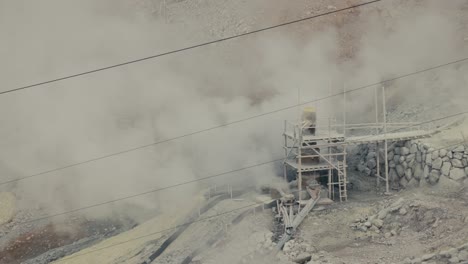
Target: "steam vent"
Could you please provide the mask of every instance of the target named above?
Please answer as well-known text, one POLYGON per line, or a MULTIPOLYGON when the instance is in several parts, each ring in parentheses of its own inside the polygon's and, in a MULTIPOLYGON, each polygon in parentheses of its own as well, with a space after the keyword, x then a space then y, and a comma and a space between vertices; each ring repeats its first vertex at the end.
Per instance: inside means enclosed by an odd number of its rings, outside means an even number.
POLYGON ((0 264, 453 264, 468 264, 468 0, 247 0, 104 0, 46 1, 0 0, 0 100, 0 264))

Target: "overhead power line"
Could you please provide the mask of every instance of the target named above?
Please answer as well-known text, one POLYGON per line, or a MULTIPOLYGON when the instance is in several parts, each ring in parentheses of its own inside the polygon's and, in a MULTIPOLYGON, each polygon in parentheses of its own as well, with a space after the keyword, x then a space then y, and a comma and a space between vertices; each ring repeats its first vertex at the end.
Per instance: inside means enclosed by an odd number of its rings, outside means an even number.
POLYGON ((0 95, 19 91, 24 90, 43 85, 57 82, 82 76, 104 71, 137 63, 158 58, 161 57, 191 50, 217 43, 239 38, 282 27, 306 21, 321 17, 364 6, 383 1, 384 0, 374 0, 363 3, 336 10, 331 11, 320 14, 307 17, 267 27, 236 35, 219 39, 190 46, 158 54, 136 59, 129 61, 108 66, 87 71, 66 76, 50 80, 32 84, 8 90, 0 92, 0 95))
MULTIPOLYGON (((29 223, 47 219, 55 217, 69 214, 89 209, 98 207, 116 202, 130 199, 165 190, 170 189, 189 184, 210 179, 216 178, 237 172, 243 171, 249 169, 281 161, 284 161, 284 156, 276 159, 232 170, 200 178, 193 180, 180 183, 168 186, 147 191, 123 197, 104 202, 98 203, 91 205, 78 208, 42 217, 33 219, 19 223, 18 225, 28 224, 29 223)), ((456 114, 449 115, 444 117, 426 121, 418 124, 420 125, 425 124, 467 114, 468 114, 468 111, 464 111, 456 114)), ((388 133, 396 132, 402 130, 400 128, 389 131, 388 133)), ((412 125, 405 128, 410 128, 415 125, 412 125)))
POLYGON ((375 86, 398 80, 444 67, 461 63, 468 61, 468 57, 434 66, 421 70, 398 76, 393 78, 359 87, 345 91, 339 92, 331 95, 297 104, 292 105, 256 115, 241 119, 240 119, 223 124, 196 131, 178 136, 162 140, 120 151, 71 164, 30 175, 2 182, 0 182, 0 186, 28 179, 74 167, 89 163, 94 162, 116 156, 161 144, 191 136, 214 130, 262 117, 281 112, 312 103, 328 99, 345 94, 354 92, 375 86))
POLYGON ((80 211, 93 208, 98 207, 116 202, 130 199, 165 190, 174 188, 193 183, 219 177, 238 172, 258 167, 280 161, 284 161, 284 158, 280 158, 278 159, 272 160, 240 168, 200 178, 176 184, 147 191, 127 196, 87 206, 78 208, 71 210, 58 213, 18 223, 20 225, 38 221, 69 214, 80 211))
POLYGON ((141 239, 152 236, 179 228, 185 226, 204 221, 216 218, 241 210, 249 208, 254 206, 258 206, 269 203, 276 200, 269 200, 271 201, 255 203, 245 206, 234 209, 221 213, 211 216, 206 217, 193 221, 179 225, 175 227, 169 228, 144 235, 113 244, 83 253, 63 258, 56 261, 57 263, 90 254, 110 248, 124 244, 141 239))
MULTIPOLYGON (((152 236, 158 234, 166 232, 185 226, 204 221, 211 219, 217 218, 233 212, 249 208, 255 206, 269 203, 275 201, 274 199, 269 201, 256 203, 241 207, 225 212, 193 221, 179 225, 175 227, 169 228, 151 233, 146 235, 140 236, 127 240, 118 243, 103 247, 97 249, 63 258, 55 262, 60 262, 87 255, 124 244, 137 240, 152 236)), ((449 145, 436 149, 426 152, 430 153, 444 149, 447 149, 465 144, 466 144, 466 140, 464 140, 457 143, 449 145)), ((421 179, 424 180, 426 179, 421 179)))

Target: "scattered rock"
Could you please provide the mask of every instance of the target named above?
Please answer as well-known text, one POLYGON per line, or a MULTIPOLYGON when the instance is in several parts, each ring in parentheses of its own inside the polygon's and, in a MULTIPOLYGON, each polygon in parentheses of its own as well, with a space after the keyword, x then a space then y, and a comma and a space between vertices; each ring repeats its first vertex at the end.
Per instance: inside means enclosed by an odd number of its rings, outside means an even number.
POLYGON ((299 263, 302 264, 306 263, 312 259, 312 258, 311 254, 307 253, 300 253, 294 260, 295 263, 299 263))
POLYGON ((390 210, 387 208, 382 210, 378 213, 378 216, 377 214, 378 219, 382 220, 385 219, 388 214, 390 210))
POLYGON ((421 260, 424 261, 430 260, 434 258, 436 255, 437 254, 427 254, 423 256, 422 256, 421 260))
POLYGON ((399 212, 400 215, 406 215, 407 213, 407 211, 404 207, 400 209, 399 212))
POLYGON ((383 226, 384 222, 383 220, 376 218, 377 219, 373 219, 371 223, 373 223, 371 224, 377 227, 377 228, 381 228, 383 226))

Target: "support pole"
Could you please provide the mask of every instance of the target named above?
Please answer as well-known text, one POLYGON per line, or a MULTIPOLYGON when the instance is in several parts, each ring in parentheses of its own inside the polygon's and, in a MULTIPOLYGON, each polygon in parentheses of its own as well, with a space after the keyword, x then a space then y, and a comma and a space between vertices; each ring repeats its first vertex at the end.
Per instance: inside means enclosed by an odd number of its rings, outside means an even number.
POLYGON ((347 201, 347 168, 347 145, 345 145, 344 148, 343 165, 344 184, 345 201, 347 201))
POLYGON ((377 141, 376 145, 377 153, 377 169, 376 173, 377 177, 376 176, 377 180, 377 186, 380 186, 380 151, 379 144, 377 141))
MULTIPOLYGON (((329 166, 328 175, 328 180, 329 186, 328 184, 329 190, 329 196, 330 200, 332 198, 331 194, 331 190, 332 186, 331 187, 332 177, 332 168, 333 167, 329 166)), ((327 143, 330 144, 331 144, 331 120, 329 116, 328 123, 328 132, 329 138, 327 143)), ((329 144, 328 149, 328 154, 330 155, 331 153, 331 148, 329 144)), ((329 157, 331 162, 333 162, 333 157, 331 156, 329 157)))
POLYGON ((347 85, 343 84, 343 135, 345 138, 346 134, 346 86, 347 85))
MULTIPOLYGON (((320 194, 319 192, 316 199, 310 199, 302 210, 299 211, 299 212, 294 219, 291 224, 291 225, 294 232, 308 214, 314 207, 316 204, 320 199, 320 194)), ((289 234, 285 233, 282 238, 278 241, 277 246, 277 250, 281 250, 286 242, 290 240, 292 236, 293 235, 289 234)))
POLYGON ((298 177, 298 188, 299 192, 298 194, 299 202, 299 206, 302 199, 302 141, 303 143, 302 136, 302 127, 300 124, 299 131, 299 135, 298 154, 298 169, 297 173, 298 177))
POLYGON ((285 155, 285 161, 283 163, 283 172, 284 180, 287 181, 287 175, 286 162, 288 158, 288 143, 286 134, 287 130, 287 120, 285 120, 284 123, 284 137, 285 155))
MULTIPOLYGON (((375 111, 376 129, 376 135, 380 134, 379 133, 378 122, 379 124, 378 111, 378 87, 376 86, 374 90, 374 95, 375 111)), ((379 144, 377 141, 376 145, 377 153, 377 173, 376 171, 377 177, 376 176, 377 181, 377 186, 380 186, 380 153, 379 144)))
POLYGON ((384 146, 385 158, 385 173, 386 189, 386 193, 389 194, 390 192, 389 187, 388 162, 388 149, 387 130, 387 120, 386 101, 385 90, 385 86, 382 86, 382 92, 383 108, 383 112, 384 132, 384 140, 385 148, 384 146))

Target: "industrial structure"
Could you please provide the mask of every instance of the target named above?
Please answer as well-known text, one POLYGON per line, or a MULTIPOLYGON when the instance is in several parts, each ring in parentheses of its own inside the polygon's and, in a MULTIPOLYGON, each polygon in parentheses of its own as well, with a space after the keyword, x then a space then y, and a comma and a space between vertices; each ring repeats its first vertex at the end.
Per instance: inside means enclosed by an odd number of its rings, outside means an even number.
POLYGON ((327 180, 329 198, 333 199, 335 195, 334 187, 338 187, 338 192, 340 201, 347 201, 346 145, 344 133, 338 133, 336 124, 331 119, 323 120, 327 123, 318 124, 316 114, 315 108, 309 107, 304 110, 301 122, 293 124, 286 121, 284 129, 284 148, 285 152, 284 173, 285 180, 289 169, 295 173, 298 184, 299 194, 299 200, 303 199, 301 198, 303 187, 312 187, 319 184, 325 176, 327 180))
POLYGON ((429 137, 440 130, 434 129, 423 129, 421 125, 415 122, 395 123, 388 123, 385 101, 385 90, 383 86, 381 92, 382 96, 381 111, 379 111, 378 88, 375 89, 375 123, 353 124, 346 124, 346 96, 343 97, 343 121, 340 125, 335 117, 318 118, 315 107, 304 107, 301 118, 294 123, 285 120, 283 133, 285 154, 284 165, 284 178, 287 179, 291 172, 294 176, 293 180, 297 180, 298 196, 300 205, 307 187, 313 188, 320 185, 326 185, 328 190, 328 197, 333 200, 338 197, 340 202, 346 201, 348 196, 347 189, 348 182, 347 171, 347 149, 348 145, 371 144, 376 144, 377 158, 376 178, 378 186, 383 180, 385 184, 386 192, 390 192, 389 175, 388 144, 399 141, 411 140, 429 137), (380 152, 383 156, 385 168, 380 168, 380 152), (354 133, 359 130, 362 133, 354 133))

